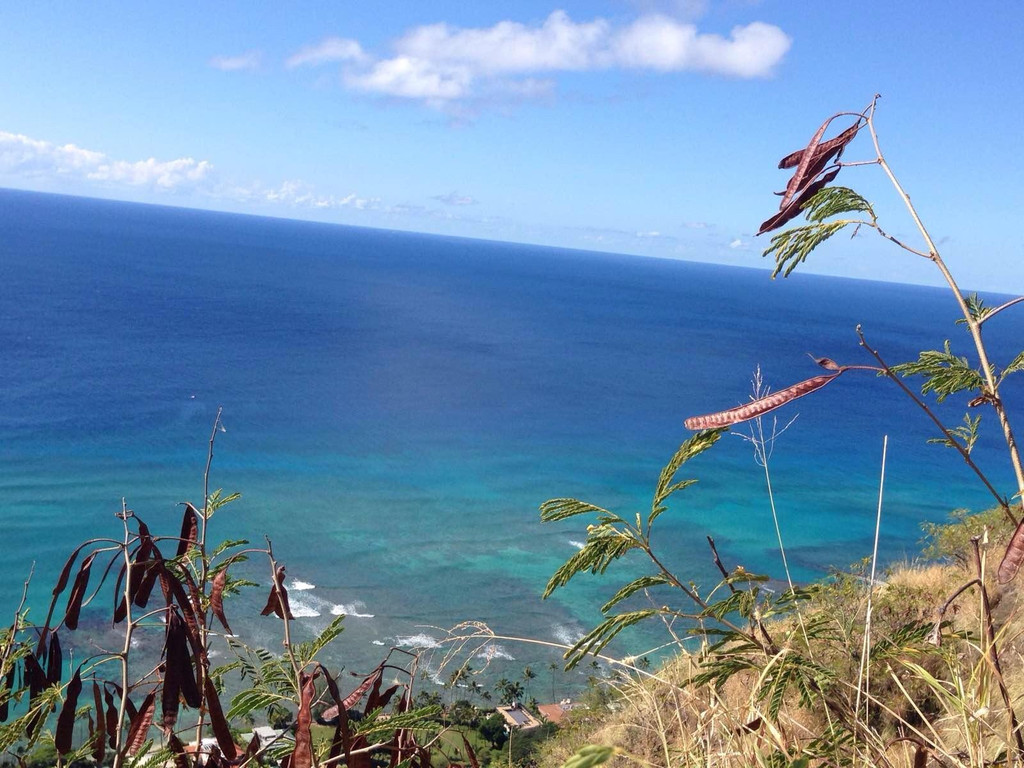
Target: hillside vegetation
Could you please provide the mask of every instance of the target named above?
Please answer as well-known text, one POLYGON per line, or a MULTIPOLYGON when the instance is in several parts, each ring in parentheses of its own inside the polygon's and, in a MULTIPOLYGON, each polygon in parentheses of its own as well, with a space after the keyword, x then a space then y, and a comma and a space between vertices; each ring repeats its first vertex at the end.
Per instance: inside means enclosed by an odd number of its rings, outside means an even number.
POLYGON ((618 765, 695 766, 800 766, 804 765, 981 766, 1006 764, 1020 737, 1005 703, 1018 704, 1024 692, 1024 659, 1021 655, 1023 622, 1015 589, 998 589, 988 552, 1001 552, 1013 530, 999 510, 927 527, 929 542, 921 561, 893 566, 870 591, 863 566, 837 575, 809 589, 807 598, 793 615, 766 623, 765 628, 778 647, 774 655, 752 650, 736 641, 674 656, 650 678, 623 674, 611 682, 611 702, 574 711, 569 724, 545 746, 539 764, 544 768, 562 766, 586 745, 607 746, 609 751, 590 751, 591 760, 605 758, 618 765), (939 614, 948 599, 976 577, 976 543, 992 613, 990 624, 978 589, 964 590, 939 614), (732 672, 708 681, 708 669, 732 672))

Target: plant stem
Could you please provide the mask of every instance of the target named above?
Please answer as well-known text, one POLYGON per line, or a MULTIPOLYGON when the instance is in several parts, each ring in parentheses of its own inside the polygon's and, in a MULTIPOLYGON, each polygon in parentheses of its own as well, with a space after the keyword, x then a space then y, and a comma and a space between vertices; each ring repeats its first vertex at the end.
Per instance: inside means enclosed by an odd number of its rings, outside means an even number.
MULTIPOLYGON (((985 386, 983 394, 988 395, 988 401, 996 413, 1002 429, 1017 482, 1018 491, 1024 494, 1024 471, 1014 434, 1011 427, 1005 407, 998 393, 999 386, 995 378, 981 334, 981 323, 970 311, 963 294, 950 271, 941 257, 931 236, 907 194, 887 162, 881 150, 873 120, 875 105, 874 101, 867 112, 867 123, 877 155, 878 162, 886 174, 910 214, 925 242, 928 252, 927 257, 936 265, 952 292, 966 323, 975 346, 985 386)), ((1024 496, 1020 504, 1024 511, 1024 496)))
POLYGON ((859 340, 859 344, 878 361, 882 371, 887 377, 899 386, 904 393, 919 406, 939 429, 950 445, 960 453, 965 462, 976 474, 997 501, 1000 507, 1014 526, 1018 525, 1018 520, 1013 515, 1005 498, 1000 494, 973 460, 967 450, 934 413, 927 403, 917 396, 890 367, 881 356, 879 352, 868 344, 860 326, 856 330, 859 340))
POLYGON ((124 597, 126 607, 124 643, 121 651, 117 656, 120 664, 121 674, 121 694, 118 709, 117 726, 114 745, 113 768, 121 768, 124 758, 122 744, 127 705, 127 701, 129 694, 129 657, 134 626, 132 614, 132 601, 130 591, 132 564, 129 549, 131 535, 128 525, 128 513, 125 499, 122 499, 122 509, 121 518, 124 529, 123 554, 125 562, 124 597))

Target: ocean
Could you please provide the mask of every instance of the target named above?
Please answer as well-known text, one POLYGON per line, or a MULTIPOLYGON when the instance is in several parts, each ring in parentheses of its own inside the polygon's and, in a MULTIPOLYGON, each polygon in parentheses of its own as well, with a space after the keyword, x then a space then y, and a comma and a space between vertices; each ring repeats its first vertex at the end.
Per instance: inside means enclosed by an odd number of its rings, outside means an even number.
MULTIPOLYGON (((683 419, 747 401, 756 365, 775 390, 820 372, 807 353, 847 363, 871 363, 854 334, 857 323, 890 362, 904 361, 948 338, 966 355, 970 345, 950 297, 941 289, 801 275, 773 282, 763 269, 746 269, 0 190, 0 492, 4 553, 0 566, 0 616, 13 613, 31 567, 30 615, 40 621, 53 580, 73 545, 91 536, 119 536, 121 499, 158 533, 177 535, 183 500, 200 503, 208 437, 219 406, 225 430, 217 434, 210 487, 243 494, 211 521, 211 538, 272 539, 276 556, 286 565, 299 637, 310 636, 341 611, 349 615, 332 661, 365 670, 389 645, 431 645, 457 621, 480 620, 504 635, 565 642, 598 623, 600 607, 626 576, 583 577, 545 602, 539 598, 547 579, 585 538, 585 520, 541 526, 537 506, 547 498, 574 496, 631 516, 647 508, 661 468, 688 434, 683 419)), ((955 508, 986 509, 991 499, 953 450, 925 443, 934 434, 928 421, 894 386, 868 373, 853 373, 779 412, 780 426, 797 417, 776 443, 770 463, 781 525, 795 579, 813 580, 871 554, 883 435, 890 436, 880 549, 886 563, 917 557, 923 520, 941 521, 955 508)), ((724 562, 783 578, 761 467, 744 439, 729 435, 680 473, 700 482, 679 494, 660 522, 654 545, 675 572, 708 587, 716 581, 704 536, 713 534, 724 562)), ((235 630, 257 644, 279 648, 278 623, 257 615, 266 586, 226 603, 235 630)), ((1002 491, 1014 492, 992 416, 984 413, 978 457, 1002 491)), ((1019 351, 1024 315, 1009 310, 985 328, 995 359, 1004 362, 1019 351)), ((492 649, 495 674, 552 661, 536 647, 503 640, 492 649)), ((638 653, 667 638, 653 626, 619 642, 616 653, 638 653)), ((110 608, 100 599, 84 613, 100 637, 110 608)), ((1005 397, 1019 423, 1024 389, 1011 381, 1005 397)), ((260 561, 238 571, 267 585, 267 566, 260 561)), ((962 418, 961 402, 940 409, 953 424, 962 418)), ((632 561, 620 573, 637 575, 642 565, 632 561)))

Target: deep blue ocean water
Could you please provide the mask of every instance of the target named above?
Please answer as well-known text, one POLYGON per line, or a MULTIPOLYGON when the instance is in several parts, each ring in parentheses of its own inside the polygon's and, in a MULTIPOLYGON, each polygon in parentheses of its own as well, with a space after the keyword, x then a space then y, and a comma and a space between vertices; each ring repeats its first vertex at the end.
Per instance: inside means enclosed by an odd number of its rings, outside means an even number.
MULTIPOLYGON (((585 521, 540 526, 537 505, 550 497, 576 496, 631 515, 646 508, 660 469, 686 435, 683 418, 744 402, 756 364, 774 389, 820 373, 807 352, 854 364, 871 362, 856 344, 855 325, 894 363, 950 338, 966 353, 969 342, 947 294, 939 289, 798 275, 773 282, 760 270, 391 232, 0 190, 0 502, 5 544, 0 570, 0 616, 13 611, 32 563, 36 563, 32 594, 38 612, 71 546, 89 535, 118 535, 121 498, 159 533, 176 534, 183 499, 200 503, 208 434, 219 405, 226 430, 217 437, 212 485, 244 496, 211 522, 213 538, 270 536, 290 578, 316 588, 292 591, 301 633, 313 632, 342 609, 350 615, 339 652, 351 666, 365 666, 385 645, 441 635, 437 629, 467 619, 485 620, 500 632, 550 640, 576 635, 598 621, 598 606, 617 588, 615 576, 585 579, 545 603, 538 598, 548 577, 585 536, 585 521)), ((952 450, 926 445, 930 423, 889 383, 852 372, 779 416, 800 415, 775 446, 771 472, 794 578, 811 579, 870 555, 883 435, 890 435, 881 547, 888 562, 917 555, 921 520, 942 520, 954 507, 985 508, 991 500, 952 450)), ((708 585, 715 580, 704 537, 713 534, 725 562, 783 577, 762 474, 744 440, 731 436, 682 471, 701 482, 678 496, 656 539, 666 561, 686 578, 708 585)), ((1024 340, 1024 314, 1009 311, 985 328, 997 360, 1009 359, 1024 340)), ((277 643, 273 619, 249 619, 265 595, 259 590, 227 606, 247 634, 268 645, 277 643)), ((1013 492, 990 415, 983 416, 989 434, 977 453, 1001 488, 1013 492)), ((518 666, 542 658, 530 646, 502 645, 518 666)), ((1024 389, 1013 386, 1006 399, 1019 421, 1024 389)))

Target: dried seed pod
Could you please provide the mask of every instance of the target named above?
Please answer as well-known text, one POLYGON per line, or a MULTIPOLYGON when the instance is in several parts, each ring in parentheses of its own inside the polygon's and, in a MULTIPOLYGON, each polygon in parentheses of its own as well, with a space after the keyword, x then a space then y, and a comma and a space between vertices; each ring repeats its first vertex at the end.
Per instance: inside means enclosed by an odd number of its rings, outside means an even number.
POLYGON ((287 590, 284 585, 285 575, 285 568, 281 566, 277 568, 272 587, 265 606, 261 612, 261 615, 268 615, 272 613, 283 619, 293 620, 294 618, 290 610, 287 590))
POLYGON ((774 216, 762 223, 757 234, 760 235, 766 232, 771 231, 780 227, 799 215, 802 210, 803 205, 828 184, 836 178, 840 169, 837 168, 811 183, 792 200, 787 207, 774 216))
MULTIPOLYGON (((850 141, 855 137, 863 123, 859 120, 834 138, 819 144, 815 152, 818 156, 834 152, 841 152, 850 141)), ((806 149, 801 149, 783 158, 778 165, 778 169, 787 169, 798 165, 806 153, 806 149)))
POLYGON ((290 768, 311 768, 312 762, 311 724, 312 722, 311 707, 315 694, 315 674, 300 673, 300 702, 297 714, 295 730, 295 746, 289 762, 290 768))
POLYGON ((135 756, 145 743, 155 712, 155 691, 151 691, 143 701, 141 707, 130 720, 127 742, 127 754, 135 756))
POLYGON ((1018 525, 1013 534, 998 568, 997 579, 1000 584, 1006 584, 1013 580, 1024 563, 1024 519, 1018 525))
POLYGON ((831 117, 820 126, 800 156, 796 170, 788 183, 784 194, 780 202, 780 210, 785 209, 800 190, 805 186, 808 179, 813 177, 808 173, 815 158, 815 150, 818 146, 824 133, 831 121, 831 117))
POLYGON ((91 567, 97 553, 93 552, 83 560, 69 596, 63 624, 70 629, 77 630, 81 607, 87 591, 91 567))
POLYGON ((208 674, 204 681, 205 696, 207 711, 210 716, 210 722, 217 742, 224 756, 230 761, 235 761, 237 751, 231 734, 229 725, 224 715, 220 700, 212 680, 208 674))
POLYGON ((46 674, 47 684, 52 686, 60 682, 62 678, 63 656, 58 634, 56 630, 51 630, 49 634, 49 640, 47 654, 47 659, 46 674))
POLYGON ((833 374, 820 376, 808 379, 738 407, 706 415, 686 419, 684 423, 687 429, 698 430, 724 427, 764 415, 784 405, 819 389, 825 386, 842 374, 843 368, 833 374))
POLYGON ((213 579, 212 587, 210 597, 210 606, 214 614, 228 634, 233 634, 225 615, 223 605, 223 594, 226 586, 227 576, 227 567, 224 567, 213 579))
POLYGON ((65 755, 72 750, 73 729, 78 699, 82 689, 81 670, 80 666, 75 672, 66 689, 65 701, 58 717, 54 739, 55 746, 59 754, 65 755))
POLYGON ((190 503, 185 501, 184 505, 185 509, 183 517, 176 557, 180 558, 185 555, 190 547, 197 541, 198 535, 198 523, 199 511, 190 503))
POLYGON ((105 756, 106 740, 106 723, 101 691, 98 683, 94 681, 92 685, 95 711, 96 715, 95 728, 95 733, 93 737, 93 757, 97 765, 101 765, 105 756))

